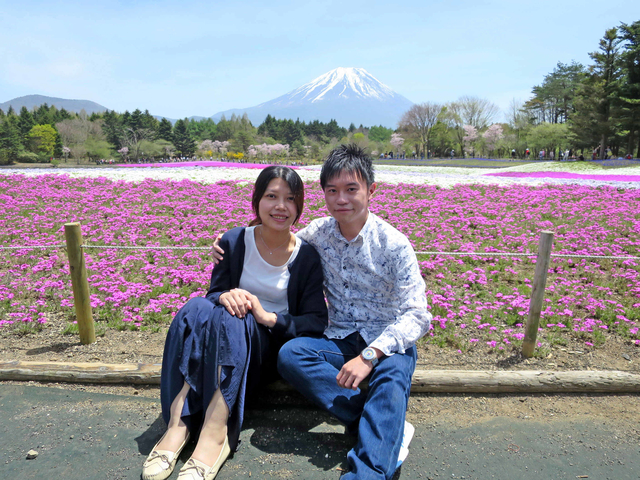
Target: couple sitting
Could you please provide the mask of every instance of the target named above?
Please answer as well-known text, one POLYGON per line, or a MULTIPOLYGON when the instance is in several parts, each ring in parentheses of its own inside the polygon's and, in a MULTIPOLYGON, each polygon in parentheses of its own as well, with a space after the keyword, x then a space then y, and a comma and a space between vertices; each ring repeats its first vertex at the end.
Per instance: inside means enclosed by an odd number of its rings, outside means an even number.
POLYGON ((343 479, 391 479, 397 467, 405 424, 405 415, 416 358, 415 342, 427 332, 430 324, 424 285, 413 249, 406 237, 367 209, 376 187, 371 160, 359 147, 342 145, 331 152, 322 167, 320 179, 330 217, 316 220, 294 236, 290 229, 303 212, 304 186, 294 169, 274 165, 263 170, 256 181, 251 203, 256 219, 248 226, 231 229, 216 242, 218 264, 212 271, 211 286, 205 298, 193 298, 177 313, 168 332, 162 365, 161 396, 163 416, 169 428, 143 464, 143 480, 162 480, 170 476, 179 454, 192 434, 198 435, 197 446, 177 477, 183 480, 213 479, 231 451, 237 448, 246 399, 258 386, 274 379, 276 372, 313 402, 332 414, 357 436, 357 444, 348 454, 349 471, 343 479), (358 385, 368 377, 368 390, 361 390, 358 385))

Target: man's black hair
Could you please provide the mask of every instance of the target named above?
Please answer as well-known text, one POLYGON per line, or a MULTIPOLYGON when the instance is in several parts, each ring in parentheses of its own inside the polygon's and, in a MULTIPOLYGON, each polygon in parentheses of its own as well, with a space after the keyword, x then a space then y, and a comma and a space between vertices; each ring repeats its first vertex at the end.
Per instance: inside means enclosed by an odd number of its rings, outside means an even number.
POLYGON ((374 173, 372 163, 372 159, 365 153, 363 149, 354 144, 346 145, 342 144, 331 151, 327 157, 322 167, 320 177, 321 188, 324 190, 327 183, 332 179, 339 176, 343 172, 353 174, 361 180, 365 181, 368 187, 374 183, 374 173))

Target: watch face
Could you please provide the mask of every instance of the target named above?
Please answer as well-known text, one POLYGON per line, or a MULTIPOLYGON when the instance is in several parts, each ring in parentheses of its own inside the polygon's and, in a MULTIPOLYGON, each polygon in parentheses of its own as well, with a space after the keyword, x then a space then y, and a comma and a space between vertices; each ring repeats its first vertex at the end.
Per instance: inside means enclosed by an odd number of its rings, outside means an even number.
POLYGON ((363 358, 366 360, 370 361, 377 357, 374 350, 370 348, 366 348, 363 352, 363 358))

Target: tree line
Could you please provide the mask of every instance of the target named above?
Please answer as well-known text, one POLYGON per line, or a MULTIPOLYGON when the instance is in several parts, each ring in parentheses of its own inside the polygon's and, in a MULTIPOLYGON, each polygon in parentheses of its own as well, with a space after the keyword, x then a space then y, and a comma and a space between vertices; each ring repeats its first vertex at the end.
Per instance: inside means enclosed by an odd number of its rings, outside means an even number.
POLYGON ((356 143, 376 156, 397 155, 423 158, 449 156, 522 157, 542 151, 559 159, 563 151, 582 152, 585 156, 628 155, 640 158, 640 21, 606 30, 596 50, 589 55, 593 63, 587 66, 574 62, 567 64, 561 62, 532 89, 532 97, 524 102, 514 99, 505 113, 487 99, 465 96, 448 103, 427 102, 414 105, 403 114, 396 130, 380 126, 340 127, 334 119, 329 122, 277 119, 269 115, 255 128, 246 115, 219 119, 182 119, 173 124, 167 119, 157 119, 148 112, 137 109, 132 112, 74 113, 45 104, 31 110, 24 107, 17 113, 10 107, 6 113, 0 110, 0 165, 15 162, 46 162, 53 158, 88 159, 94 161, 115 157, 127 161, 181 157, 224 157, 240 160, 278 156, 310 161, 319 160, 338 143, 356 143), (506 122, 495 123, 499 113, 504 113, 506 122))
POLYGON ((532 89, 532 98, 524 102, 514 99, 505 113, 507 122, 492 124, 498 113, 497 107, 486 100, 472 97, 462 97, 457 101, 444 104, 429 102, 413 106, 400 120, 399 131, 420 155, 444 156, 458 148, 458 156, 466 154, 501 157, 510 157, 513 151, 518 157, 524 157, 528 151, 532 153, 544 152, 547 157, 554 152, 557 159, 565 151, 578 152, 589 158, 593 155, 602 159, 607 155, 640 157, 640 21, 607 29, 596 50, 588 55, 593 62, 589 67, 576 62, 566 64, 559 62, 552 72, 544 77, 543 82, 532 89))

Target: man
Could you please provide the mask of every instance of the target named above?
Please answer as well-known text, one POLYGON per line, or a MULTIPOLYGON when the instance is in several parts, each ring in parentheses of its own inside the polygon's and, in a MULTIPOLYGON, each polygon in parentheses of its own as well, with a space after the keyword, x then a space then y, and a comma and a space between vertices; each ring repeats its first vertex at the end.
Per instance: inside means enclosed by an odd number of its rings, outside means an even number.
POLYGON ((358 436, 356 446, 347 454, 350 471, 341 479, 391 479, 397 467, 405 424, 405 415, 416 358, 415 342, 429 330, 431 316, 427 310, 425 287, 413 249, 404 235, 369 211, 369 202, 376 188, 371 159, 358 147, 341 145, 331 152, 323 165, 320 179, 330 217, 318 219, 297 234, 316 248, 322 259, 325 291, 328 302, 330 324, 322 338, 304 337, 292 340, 283 346, 278 356, 278 370, 283 377, 308 398, 335 416, 358 436), (368 390, 362 391, 358 385, 368 377, 368 390))

